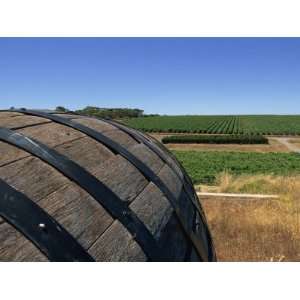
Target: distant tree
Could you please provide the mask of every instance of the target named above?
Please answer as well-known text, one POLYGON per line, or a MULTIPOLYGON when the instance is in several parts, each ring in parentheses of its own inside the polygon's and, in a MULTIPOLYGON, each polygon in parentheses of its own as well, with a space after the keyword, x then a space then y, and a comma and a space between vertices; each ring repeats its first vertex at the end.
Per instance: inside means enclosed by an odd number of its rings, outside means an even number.
POLYGON ((55 110, 55 111, 60 112, 67 112, 70 111, 66 108, 62 106, 57 106, 55 110))
POLYGON ((80 114, 93 116, 101 118, 109 118, 113 119, 130 118, 139 117, 143 116, 144 111, 139 109, 119 108, 102 108, 90 106, 88 106, 83 109, 75 111, 80 114))

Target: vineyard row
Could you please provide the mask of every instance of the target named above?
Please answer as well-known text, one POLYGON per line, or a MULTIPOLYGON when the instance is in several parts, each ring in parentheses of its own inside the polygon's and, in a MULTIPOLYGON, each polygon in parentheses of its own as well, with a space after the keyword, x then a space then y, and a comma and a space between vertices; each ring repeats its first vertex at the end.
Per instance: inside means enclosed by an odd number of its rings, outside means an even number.
POLYGON ((128 119, 125 123, 132 127, 148 132, 188 133, 226 134, 246 134, 255 135, 259 134, 268 135, 300 135, 300 115, 286 116, 267 115, 265 116, 166 116, 144 117, 128 119))

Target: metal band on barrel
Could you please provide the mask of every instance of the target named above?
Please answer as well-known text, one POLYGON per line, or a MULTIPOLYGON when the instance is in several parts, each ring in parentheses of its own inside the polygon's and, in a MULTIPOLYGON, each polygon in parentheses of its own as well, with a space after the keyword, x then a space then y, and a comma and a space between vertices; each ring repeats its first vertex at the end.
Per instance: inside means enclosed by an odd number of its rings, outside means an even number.
POLYGON ((173 207, 180 224, 185 233, 196 250, 198 254, 204 261, 208 260, 208 256, 203 254, 201 242, 194 233, 187 229, 186 225, 186 221, 181 214, 180 210, 178 209, 177 200, 168 188, 156 174, 146 165, 139 159, 122 146, 101 133, 91 128, 66 118, 49 113, 31 110, 21 109, 13 109, 12 112, 17 112, 29 115, 45 118, 72 128, 77 130, 96 140, 104 145, 116 154, 120 154, 122 156, 137 168, 144 176, 148 180, 154 183, 161 191, 169 201, 172 206, 173 207))
POLYGON ((0 216, 35 244, 38 249, 47 256, 50 261, 76 261, 89 262, 94 260, 72 236, 58 223, 40 207, 26 196, 22 193, 16 190, 4 181, 0 179, 0 216))
MULTIPOLYGON (((202 209, 198 201, 198 197, 195 192, 191 187, 193 185, 190 178, 183 167, 177 159, 167 148, 163 148, 158 145, 153 143, 153 139, 137 131, 131 129, 116 121, 112 121, 107 119, 92 117, 93 118, 98 119, 111 125, 126 133, 138 142, 144 144, 148 147, 165 163, 171 168, 177 177, 182 183, 184 189, 189 196, 190 200, 194 206, 197 212, 195 212, 194 217, 195 218, 197 213, 199 214, 202 221, 205 227, 205 231, 209 242, 211 246, 211 250, 213 247, 212 240, 209 230, 208 232, 207 222, 202 209), (183 176, 182 179, 173 164, 171 164, 168 160, 163 154, 166 150, 174 162, 181 171, 183 176)), ((214 260, 215 253, 211 252, 209 255, 209 260, 214 260)))
POLYGON ((59 171, 65 176, 76 183, 87 192, 100 204, 115 218, 121 222, 124 226, 129 231, 145 253, 150 261, 159 261, 163 260, 162 250, 160 250, 155 239, 147 228, 129 207, 114 193, 105 185, 95 177, 83 168, 71 160, 56 151, 41 143, 24 135, 10 130, 6 128, 0 128, 0 140, 8 143, 26 151, 44 161, 59 171))

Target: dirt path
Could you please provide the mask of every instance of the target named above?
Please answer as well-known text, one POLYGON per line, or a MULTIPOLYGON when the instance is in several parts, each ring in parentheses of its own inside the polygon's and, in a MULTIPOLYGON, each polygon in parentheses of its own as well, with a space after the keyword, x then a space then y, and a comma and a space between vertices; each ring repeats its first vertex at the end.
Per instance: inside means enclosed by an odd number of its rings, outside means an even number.
MULTIPOLYGON (((294 138, 278 137, 274 137, 271 139, 274 139, 278 141, 280 143, 287 147, 290 151, 300 153, 300 147, 298 143, 298 145, 294 143, 289 142, 292 140, 296 140, 294 138)), ((300 140, 299 141, 300 143, 300 140)))
MULTIPOLYGON (((267 136, 269 144, 255 145, 223 144, 169 144, 165 145, 171 150, 194 151, 222 151, 245 152, 259 152, 263 153, 272 152, 279 152, 284 153, 293 152, 300 153, 300 137, 280 136, 267 136)), ((180 135, 182 134, 160 133, 151 133, 152 136, 158 140, 161 141, 163 137, 173 135, 180 135)))
MULTIPOLYGON (((238 144, 165 144, 171 150, 194 151, 220 151, 247 152, 262 152, 260 153, 276 152, 287 153, 295 150, 292 150, 285 144, 279 141, 277 137, 268 137, 269 141, 269 144, 248 145, 246 144, 242 145, 238 144)), ((150 135, 157 139, 157 140, 161 141, 163 137, 173 135, 169 133, 151 133, 150 135)), ((179 134, 172 134, 175 135, 181 135, 179 134)), ((300 138, 299 141, 300 143, 300 138)))
POLYGON ((280 197, 276 195, 251 194, 243 194, 223 193, 213 193, 201 192, 197 192, 198 197, 199 195, 200 200, 219 199, 226 200, 224 199, 231 200, 270 200, 277 199, 280 197))

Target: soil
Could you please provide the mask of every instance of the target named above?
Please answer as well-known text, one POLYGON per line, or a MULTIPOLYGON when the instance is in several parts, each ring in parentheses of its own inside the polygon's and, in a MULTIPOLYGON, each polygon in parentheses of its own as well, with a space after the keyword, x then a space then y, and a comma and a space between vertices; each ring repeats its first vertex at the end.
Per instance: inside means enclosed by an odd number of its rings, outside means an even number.
POLYGON ((300 138, 295 138, 279 137, 273 138, 273 139, 285 146, 292 152, 295 152, 300 153, 300 138))
POLYGON ((269 144, 248 145, 230 144, 167 144, 167 147, 172 150, 198 151, 223 151, 244 152, 262 152, 260 153, 277 152, 286 153, 292 151, 285 145, 278 141, 269 138, 269 144))
MULTIPOLYGON (((294 151, 290 146, 289 148, 289 143, 285 143, 282 141, 289 138, 268 137, 269 144, 242 145, 240 144, 165 144, 171 150, 197 151, 222 151, 245 152, 259 152, 263 153, 274 152, 288 153, 289 152, 294 151)), ((164 137, 176 134, 160 133, 154 133, 150 135, 160 141, 164 137)), ((180 135, 179 133, 175 135, 180 135)), ((300 137, 299 142, 300 144, 300 137)), ((299 151, 300 153, 300 146, 299 151)), ((295 138, 292 139, 295 140, 295 138)))

